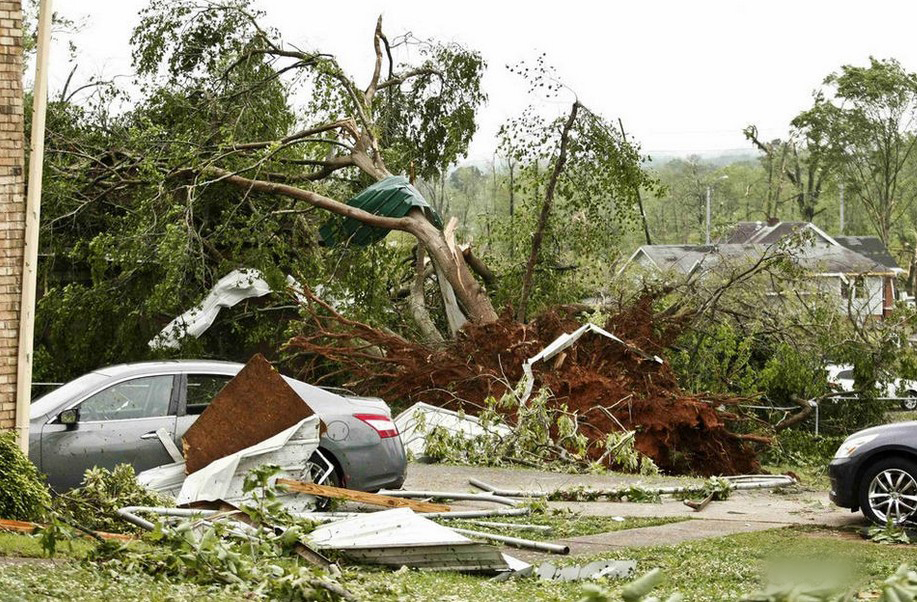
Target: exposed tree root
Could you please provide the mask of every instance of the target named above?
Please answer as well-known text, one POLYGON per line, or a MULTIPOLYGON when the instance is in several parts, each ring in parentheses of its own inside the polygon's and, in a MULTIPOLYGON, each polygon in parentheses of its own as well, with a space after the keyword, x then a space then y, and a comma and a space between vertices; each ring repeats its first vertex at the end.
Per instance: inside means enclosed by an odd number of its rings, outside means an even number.
MULTIPOLYGON (((646 360, 646 355, 599 336, 587 335, 555 360, 534 364, 535 387, 547 387, 554 395, 552 403, 563 404, 577 416, 581 429, 591 440, 590 455, 595 459, 602 457, 605 435, 622 430, 636 430, 636 448, 653 459, 664 472, 706 475, 749 473, 759 469, 752 443, 767 443, 767 437, 732 433, 725 422, 736 417, 734 412, 717 410, 725 405, 734 407, 743 400, 724 396, 690 395, 681 390, 669 365, 646 360)), ((348 375, 347 386, 361 393, 380 395, 398 409, 418 401, 474 413, 487 397, 505 395, 523 377, 522 364, 564 332, 571 332, 581 325, 570 307, 544 313, 525 325, 514 320, 509 309, 495 323, 466 325, 455 340, 439 345, 422 345, 345 317, 308 291, 311 327, 307 333, 289 340, 288 345, 310 359, 306 369, 314 374, 327 373, 328 363, 336 367, 335 373, 348 375)), ((652 311, 652 298, 645 298, 609 320, 606 328, 638 349, 651 353, 660 353, 677 331, 677 325, 667 321, 661 333, 652 311)))

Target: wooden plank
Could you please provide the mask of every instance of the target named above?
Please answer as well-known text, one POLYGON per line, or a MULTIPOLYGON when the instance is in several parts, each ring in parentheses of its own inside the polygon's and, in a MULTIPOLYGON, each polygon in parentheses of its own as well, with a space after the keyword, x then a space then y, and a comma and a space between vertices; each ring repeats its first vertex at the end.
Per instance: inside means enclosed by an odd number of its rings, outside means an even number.
POLYGON ((392 508, 406 507, 421 513, 444 512, 450 511, 450 507, 446 505, 412 500, 403 498, 388 496, 305 482, 289 479, 281 478, 276 481, 277 485, 283 486, 292 491, 328 498, 353 501, 370 505, 392 508))
MULTIPOLYGON (((33 533, 35 529, 44 526, 37 523, 6 519, 0 519, 0 530, 25 533, 33 533)), ((103 539, 111 539, 123 541, 128 541, 137 539, 132 535, 101 532, 93 532, 103 539)))

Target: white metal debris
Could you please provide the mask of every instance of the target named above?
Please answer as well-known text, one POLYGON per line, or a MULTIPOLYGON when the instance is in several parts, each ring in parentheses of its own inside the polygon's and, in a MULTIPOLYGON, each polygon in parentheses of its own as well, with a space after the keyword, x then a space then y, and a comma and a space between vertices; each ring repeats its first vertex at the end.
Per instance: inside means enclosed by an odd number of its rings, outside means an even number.
MULTIPOLYGON (((274 477, 311 481, 308 460, 318 447, 320 418, 313 415, 259 443, 219 459, 190 475, 185 475, 184 462, 161 466, 140 473, 137 478, 140 484, 156 491, 173 495, 180 506, 198 501, 214 501, 221 500, 237 506, 247 496, 243 491, 244 477, 253 469, 266 464, 278 465, 281 470, 274 477)), ((293 513, 313 509, 315 500, 311 495, 292 494, 279 494, 286 507, 293 513)))
POLYGON ((642 355, 647 359, 662 365, 663 361, 658 355, 650 355, 636 349, 618 337, 589 322, 571 333, 560 335, 540 352, 523 363, 525 387, 519 403, 525 403, 531 395, 534 383, 534 377, 532 371, 532 365, 539 361, 547 361, 570 347, 586 333, 593 333, 603 336, 624 346, 642 355))
POLYGON ((136 478, 138 483, 143 486, 156 492, 167 495, 173 498, 177 497, 186 477, 184 461, 163 465, 146 470, 139 473, 136 478))
POLYGON ((502 573, 492 580, 497 581, 504 581, 510 579, 534 577, 541 580, 556 581, 570 581, 605 578, 617 579, 631 577, 636 571, 636 562, 631 560, 615 561, 597 561, 584 565, 577 565, 558 567, 549 562, 543 563, 537 567, 505 555, 511 571, 502 573))
POLYGON ((396 567, 404 566, 434 570, 451 570, 471 572, 491 572, 508 570, 507 562, 496 547, 476 542, 405 508, 400 508, 362 515, 320 526, 310 533, 310 543, 319 549, 338 550, 352 561, 396 567))
POLYGON ((511 434, 511 429, 503 424, 497 424, 484 427, 476 417, 419 402, 399 414, 394 420, 400 434, 405 450, 416 458, 424 456, 426 449, 426 436, 435 428, 441 428, 453 435, 462 434, 468 438, 472 438, 490 433, 503 437, 511 434))
POLYGON ((584 565, 557 567, 546 561, 535 570, 539 579, 557 581, 573 581, 586 579, 611 578, 624 578, 632 576, 636 569, 636 562, 631 560, 623 561, 611 561, 597 561, 584 565))
MULTIPOLYGON (((214 461, 205 467, 187 476, 176 500, 180 506, 197 501, 211 501, 222 500, 234 505, 247 496, 242 490, 245 477, 251 470, 263 465, 272 464, 280 467, 280 471, 275 474, 275 478, 290 478, 310 481, 308 460, 319 444, 319 431, 320 421, 319 416, 313 415, 259 443, 214 461)), ((285 504, 290 511, 306 510, 314 505, 314 498, 299 494, 291 494, 285 504)))
MULTIPOLYGON (((177 349, 180 345, 181 339, 185 336, 199 337, 213 324, 221 309, 232 307, 246 299, 262 297, 272 292, 270 285, 264 280, 260 271, 246 268, 234 270, 219 280, 200 304, 178 316, 165 327, 148 344, 153 349, 177 349)), ((286 281, 296 296, 301 297, 296 291, 301 291, 301 285, 291 276, 287 274, 286 281)))

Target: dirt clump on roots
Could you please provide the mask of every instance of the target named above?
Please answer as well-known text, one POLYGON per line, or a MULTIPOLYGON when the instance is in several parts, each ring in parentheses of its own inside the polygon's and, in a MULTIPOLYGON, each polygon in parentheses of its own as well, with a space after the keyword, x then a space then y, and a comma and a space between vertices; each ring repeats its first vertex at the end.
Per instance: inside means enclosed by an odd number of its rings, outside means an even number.
MULTIPOLYGON (((564 405, 577 416, 581 431, 590 439, 589 454, 594 460, 602 456, 606 434, 624 429, 636 431, 635 448, 649 457, 668 474, 724 475, 754 473, 760 468, 751 441, 762 441, 761 437, 731 433, 726 423, 737 416, 722 408, 739 402, 725 396, 693 395, 682 390, 669 364, 655 361, 652 354, 661 353, 674 336, 672 327, 660 332, 653 326, 652 299, 641 299, 628 310, 609 318, 605 329, 625 341, 625 345, 589 332, 557 357, 533 364, 534 388, 545 387, 553 393, 550 404, 564 405)), ((313 328, 309 334, 292 338, 288 346, 314 359, 306 371, 334 365, 338 374, 347 374, 349 387, 359 392, 383 397, 398 411, 418 401, 475 415, 489 396, 500 397, 513 389, 523 376, 522 364, 564 333, 571 333, 582 325, 574 308, 559 307, 544 313, 525 325, 514 320, 509 310, 490 324, 466 324, 455 340, 440 346, 424 345, 343 317, 322 301, 311 298, 313 328)))

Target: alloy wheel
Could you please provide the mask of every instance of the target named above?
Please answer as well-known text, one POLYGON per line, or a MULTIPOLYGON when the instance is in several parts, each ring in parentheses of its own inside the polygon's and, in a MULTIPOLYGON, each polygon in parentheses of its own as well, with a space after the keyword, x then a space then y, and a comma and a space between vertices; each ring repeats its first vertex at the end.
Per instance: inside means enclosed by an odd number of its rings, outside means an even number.
POLYGON ((890 520, 895 524, 902 524, 917 511, 917 480, 910 474, 903 470, 895 468, 889 468, 877 474, 870 484, 868 494, 869 503, 872 511, 881 522, 886 522, 890 520))

